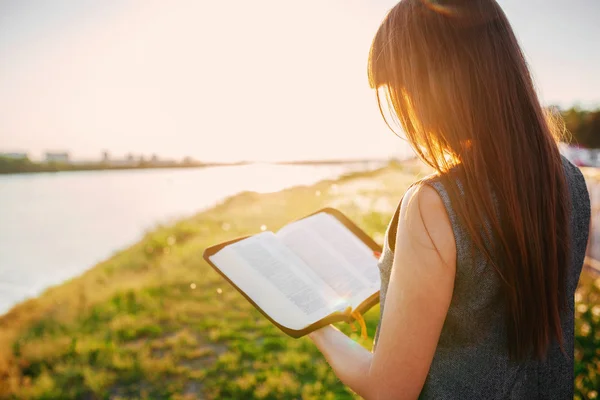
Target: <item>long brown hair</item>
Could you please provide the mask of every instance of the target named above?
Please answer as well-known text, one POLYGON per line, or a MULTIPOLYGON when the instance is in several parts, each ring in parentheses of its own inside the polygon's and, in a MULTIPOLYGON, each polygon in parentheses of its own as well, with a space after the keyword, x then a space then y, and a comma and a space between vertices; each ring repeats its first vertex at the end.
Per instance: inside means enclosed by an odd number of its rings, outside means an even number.
POLYGON ((505 14, 495 0, 402 0, 386 16, 373 41, 369 58, 369 81, 377 90, 377 98, 383 117, 382 94, 418 156, 438 172, 448 190, 459 217, 471 236, 476 249, 480 250, 496 270, 502 282, 507 318, 508 351, 512 359, 544 358, 552 339, 562 345, 561 313, 566 307, 566 285, 570 256, 569 197, 560 154, 557 147, 555 134, 538 100, 525 59, 505 14), (448 179, 450 169, 458 179, 448 179))

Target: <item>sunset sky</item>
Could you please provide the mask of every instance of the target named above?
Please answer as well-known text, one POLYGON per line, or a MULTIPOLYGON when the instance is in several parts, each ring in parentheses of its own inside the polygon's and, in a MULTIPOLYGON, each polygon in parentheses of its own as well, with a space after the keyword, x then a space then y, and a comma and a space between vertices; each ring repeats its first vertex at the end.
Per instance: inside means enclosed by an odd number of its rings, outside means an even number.
MULTIPOLYGON (((97 158, 104 149, 118 158, 129 152, 176 157, 190 156, 212 161, 384 157, 397 154, 404 147, 382 122, 366 77, 366 62, 370 41, 386 11, 397 2, 390 0, 273 0, 83 1, 32 1, 6 0, 0 6, 0 151, 25 151, 38 158, 46 150, 68 150, 76 158, 97 158)), ((600 106, 600 23, 600 2, 596 0, 500 0, 523 46, 545 104, 600 106)))

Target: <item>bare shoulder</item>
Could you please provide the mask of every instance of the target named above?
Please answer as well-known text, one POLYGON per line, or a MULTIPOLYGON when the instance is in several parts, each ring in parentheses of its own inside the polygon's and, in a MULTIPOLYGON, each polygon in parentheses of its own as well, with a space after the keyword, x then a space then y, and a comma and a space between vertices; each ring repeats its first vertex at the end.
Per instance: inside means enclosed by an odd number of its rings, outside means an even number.
POLYGON ((456 245, 451 223, 444 204, 438 192, 428 184, 420 184, 412 187, 407 192, 401 206, 401 216, 399 223, 398 230, 401 234, 397 236, 397 240, 404 240, 428 249, 436 251, 446 264, 455 264, 456 254, 456 245))

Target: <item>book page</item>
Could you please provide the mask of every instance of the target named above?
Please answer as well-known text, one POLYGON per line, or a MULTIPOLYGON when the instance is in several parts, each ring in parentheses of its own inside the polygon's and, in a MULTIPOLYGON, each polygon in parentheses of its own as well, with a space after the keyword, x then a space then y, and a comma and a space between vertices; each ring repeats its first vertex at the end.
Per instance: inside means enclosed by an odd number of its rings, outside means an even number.
POLYGON ((288 225, 281 229, 277 234, 281 241, 302 259, 311 269, 315 273, 333 289, 340 298, 352 303, 353 308, 380 289, 380 281, 376 258, 370 248, 344 225, 332 215, 322 212, 288 225))
POLYGON ((228 278, 260 307, 263 311, 280 324, 291 329, 299 330, 327 316, 337 309, 342 309, 347 305, 334 304, 335 293, 305 265, 304 261, 283 245, 272 232, 264 232, 228 246, 209 258, 228 278))

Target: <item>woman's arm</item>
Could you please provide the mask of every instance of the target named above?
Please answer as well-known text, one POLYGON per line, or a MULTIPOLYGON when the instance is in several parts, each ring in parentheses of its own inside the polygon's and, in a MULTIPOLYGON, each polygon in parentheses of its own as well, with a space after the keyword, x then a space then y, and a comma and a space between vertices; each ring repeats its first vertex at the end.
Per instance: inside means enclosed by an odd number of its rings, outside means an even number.
POLYGON ((454 285, 456 262, 456 247, 450 222, 442 201, 434 189, 426 185, 412 188, 405 197, 401 206, 392 271, 376 351, 371 353, 332 326, 313 332, 310 336, 327 360, 340 380, 365 399, 416 399, 422 389, 434 355, 445 318, 451 301, 454 285))

